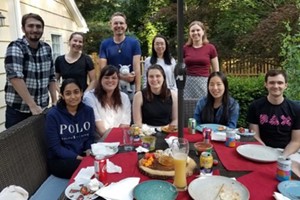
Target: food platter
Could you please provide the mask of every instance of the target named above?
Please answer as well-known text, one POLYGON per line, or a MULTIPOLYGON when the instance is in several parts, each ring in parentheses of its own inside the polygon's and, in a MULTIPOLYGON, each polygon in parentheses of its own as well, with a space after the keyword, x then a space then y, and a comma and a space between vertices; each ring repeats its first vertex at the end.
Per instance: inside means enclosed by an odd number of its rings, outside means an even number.
POLYGON ((226 126, 218 124, 213 124, 213 123, 211 124, 204 124, 198 125, 196 126, 196 130, 200 131, 201 133, 203 130, 203 128, 211 128, 213 132, 214 131, 224 131, 228 128, 226 126))
MULTIPOLYGON (((154 160, 154 165, 153 167, 149 167, 143 166, 142 161, 143 163, 143 159, 140 159, 138 162, 138 166, 141 173, 151 178, 164 180, 169 179, 174 177, 175 173, 176 172, 172 169, 164 168, 166 167, 162 166, 155 161, 154 160)), ((193 174, 194 170, 196 167, 196 163, 192 158, 188 157, 187 159, 187 163, 186 172, 187 176, 191 176, 193 174)))
POLYGON ((157 180, 149 180, 151 181, 146 181, 139 184, 134 188, 133 193, 135 199, 140 200, 151 200, 155 199, 168 200, 175 200, 178 194, 178 193, 175 187, 170 183, 165 181, 157 180))
POLYGON ((179 131, 178 130, 176 126, 168 125, 160 127, 161 132, 166 133, 171 133, 179 131))
POLYGON ((241 136, 254 136, 255 134, 255 132, 254 132, 248 131, 250 130, 246 128, 245 127, 244 132, 240 132, 238 127, 236 130, 235 128, 236 134, 237 134, 241 136))
POLYGON ((65 192, 65 196, 72 200, 76 200, 80 199, 85 200, 92 200, 97 198, 98 196, 98 195, 90 193, 90 194, 85 195, 81 194, 80 190, 81 188, 84 184, 82 184, 74 182, 75 183, 70 184, 66 189, 65 192))
POLYGON ((242 156, 250 160, 258 162, 276 162, 278 158, 279 155, 280 157, 280 152, 277 150, 270 147, 257 144, 244 144, 246 145, 241 145, 236 148, 237 152, 242 156))
POLYGON ((239 182, 230 178, 225 177, 221 176, 212 176, 210 177, 201 177, 194 180, 190 183, 188 187, 188 191, 191 197, 195 200, 215 200, 228 199, 245 200, 249 200, 250 196, 248 189, 242 184, 239 182))
POLYGON ((286 181, 280 182, 277 187, 281 194, 282 194, 287 197, 291 199, 300 199, 300 181, 292 180, 288 180, 286 181))

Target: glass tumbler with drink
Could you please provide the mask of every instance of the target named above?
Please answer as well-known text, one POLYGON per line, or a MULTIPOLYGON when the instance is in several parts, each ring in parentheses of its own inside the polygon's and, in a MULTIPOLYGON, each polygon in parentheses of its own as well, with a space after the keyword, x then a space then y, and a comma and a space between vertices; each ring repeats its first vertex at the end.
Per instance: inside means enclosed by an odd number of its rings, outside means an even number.
POLYGON ((132 151, 134 149, 133 138, 133 137, 130 133, 130 128, 122 128, 123 134, 123 142, 124 150, 127 151, 132 151))
POLYGON ((177 138, 172 141, 171 149, 173 158, 174 160, 174 167, 175 173, 173 185, 175 186, 178 191, 184 191, 187 189, 186 170, 186 166, 189 149, 189 143, 187 139, 181 138, 177 138))

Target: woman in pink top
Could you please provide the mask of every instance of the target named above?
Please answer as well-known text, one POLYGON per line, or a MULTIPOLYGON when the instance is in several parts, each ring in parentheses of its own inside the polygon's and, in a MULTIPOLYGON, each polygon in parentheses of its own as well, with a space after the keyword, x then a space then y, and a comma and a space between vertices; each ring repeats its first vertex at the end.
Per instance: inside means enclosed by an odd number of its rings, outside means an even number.
POLYGON ((212 72, 219 71, 219 66, 218 57, 216 49, 214 45, 209 43, 207 36, 206 29, 203 23, 199 21, 193 21, 189 26, 189 35, 188 40, 186 44, 183 49, 184 63, 185 61, 187 72, 186 83, 184 93, 184 99, 199 99, 202 97, 207 95, 207 80, 210 73, 210 69, 212 66, 212 72))

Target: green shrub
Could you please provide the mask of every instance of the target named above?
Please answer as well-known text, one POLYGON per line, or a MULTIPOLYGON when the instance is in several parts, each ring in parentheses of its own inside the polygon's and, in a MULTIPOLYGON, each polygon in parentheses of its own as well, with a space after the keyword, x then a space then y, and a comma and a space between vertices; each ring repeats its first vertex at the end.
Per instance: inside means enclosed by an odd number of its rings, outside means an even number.
POLYGON ((228 76, 229 88, 230 95, 236 100, 238 101, 240 108, 240 113, 238 123, 238 127, 248 127, 248 122, 247 124, 246 118, 249 106, 254 100, 267 95, 267 92, 264 86, 264 75, 260 75, 257 77, 236 77, 228 76))

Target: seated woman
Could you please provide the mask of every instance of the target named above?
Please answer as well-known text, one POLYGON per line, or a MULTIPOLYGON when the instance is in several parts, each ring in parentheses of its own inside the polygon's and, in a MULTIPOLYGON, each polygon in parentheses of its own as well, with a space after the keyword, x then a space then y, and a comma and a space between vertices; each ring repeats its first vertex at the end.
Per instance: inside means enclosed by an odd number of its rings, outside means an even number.
POLYGON ((131 120, 131 104, 127 94, 124 93, 119 90, 119 79, 120 81, 118 70, 117 68, 111 65, 109 65, 102 68, 98 83, 95 89, 85 93, 83 101, 86 104, 90 106, 94 109, 96 125, 96 130, 99 134, 96 134, 96 140, 99 140, 110 128, 117 127, 129 127, 131 120))
POLYGON ((45 132, 48 149, 48 163, 51 174, 63 178, 70 178, 80 163, 84 156, 90 155, 91 144, 93 143, 94 139, 93 135, 95 131, 95 122, 93 110, 88 106, 82 103, 83 92, 82 87, 78 81, 74 79, 65 79, 61 85, 60 92, 61 97, 56 106, 50 109, 46 116, 46 125, 45 132))
POLYGON ((135 124, 141 127, 143 123, 151 126, 153 126, 177 125, 178 116, 177 107, 177 92, 173 90, 167 88, 165 72, 161 66, 156 63, 148 68, 146 73, 147 79, 147 86, 142 91, 138 91, 134 96, 133 103, 133 119, 135 124))
POLYGON ((239 106, 238 102, 233 99, 233 98, 229 96, 228 82, 226 76, 221 72, 214 72, 210 74, 208 79, 207 86, 208 93, 206 97, 201 98, 197 103, 194 114, 194 118, 196 119, 197 124, 211 123, 220 124, 224 125, 231 128, 236 128, 239 115, 239 106))

